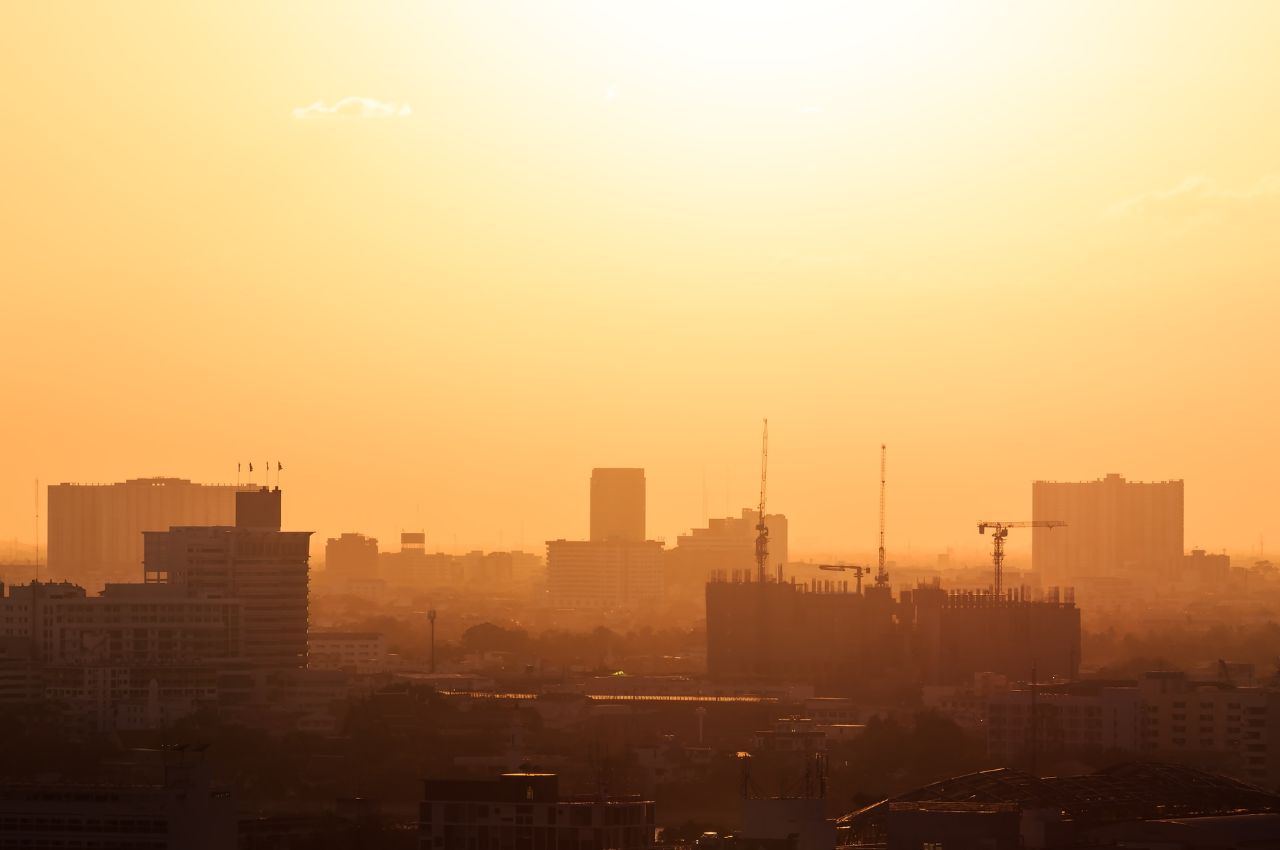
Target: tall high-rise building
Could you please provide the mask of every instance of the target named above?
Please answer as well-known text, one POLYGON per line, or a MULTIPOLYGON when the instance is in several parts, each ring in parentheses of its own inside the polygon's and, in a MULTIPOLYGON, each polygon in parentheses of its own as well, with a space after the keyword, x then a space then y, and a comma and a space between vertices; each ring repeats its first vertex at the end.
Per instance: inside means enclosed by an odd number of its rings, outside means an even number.
POLYGON ((1061 520, 1067 527, 1032 529, 1033 568, 1041 574, 1042 583, 1064 585, 1101 577, 1142 580, 1166 578, 1180 565, 1183 555, 1184 486, 1182 480, 1159 482, 1128 482, 1120 474, 1109 474, 1104 478, 1089 482, 1073 483, 1038 481, 1032 483, 1032 514, 1034 520, 1061 520))
POLYGON ((237 492, 250 486, 200 484, 177 478, 141 478, 113 484, 56 484, 48 486, 47 531, 49 576, 76 581, 90 587, 108 582, 137 581, 140 576, 143 556, 143 531, 163 531, 174 526, 209 526, 234 524, 237 492))
POLYGON ((170 584, 175 593, 237 599, 243 606, 242 625, 244 658, 260 668, 304 667, 307 655, 309 542, 310 531, 280 531, 281 490, 263 487, 255 491, 237 493, 235 526, 183 527, 144 532, 144 562, 146 581, 170 584))
POLYGON ((630 607, 659 599, 664 591, 662 542, 645 540, 645 470, 637 468, 597 468, 592 471, 590 541, 555 540, 547 542, 547 584, 552 603, 560 607, 578 609, 604 609, 630 607))
POLYGON ((646 486, 644 470, 640 468, 597 468, 592 471, 590 494, 590 540, 599 542, 613 540, 638 542, 646 539, 646 486))

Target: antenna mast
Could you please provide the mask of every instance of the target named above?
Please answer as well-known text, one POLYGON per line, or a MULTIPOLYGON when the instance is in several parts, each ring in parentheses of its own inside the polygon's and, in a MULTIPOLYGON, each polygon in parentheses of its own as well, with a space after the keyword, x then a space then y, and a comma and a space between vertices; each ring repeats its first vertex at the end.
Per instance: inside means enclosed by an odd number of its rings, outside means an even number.
POLYGON ((35 542, 35 578, 38 583, 40 577, 40 546, 39 481, 38 476, 35 480, 34 493, 34 520, 35 542))
POLYGON ((886 444, 881 444, 880 473, 879 524, 878 568, 875 580, 875 587, 888 587, 888 574, 886 569, 885 546, 885 502, 886 460, 886 444))
POLYGON ((768 529, 765 522, 767 470, 768 426, 766 417, 764 421, 761 457, 761 481, 758 510, 757 535, 755 547, 755 554, 757 565, 758 580, 762 585, 766 580, 765 564, 768 556, 768 529))

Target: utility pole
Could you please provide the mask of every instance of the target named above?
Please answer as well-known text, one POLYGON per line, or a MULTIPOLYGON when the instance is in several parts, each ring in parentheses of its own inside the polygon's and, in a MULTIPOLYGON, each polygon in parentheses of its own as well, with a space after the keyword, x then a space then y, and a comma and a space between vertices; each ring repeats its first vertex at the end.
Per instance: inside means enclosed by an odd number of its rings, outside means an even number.
POLYGON ((427 616, 430 626, 430 673, 436 674, 436 656, 435 623, 438 615, 434 608, 427 611, 427 616))

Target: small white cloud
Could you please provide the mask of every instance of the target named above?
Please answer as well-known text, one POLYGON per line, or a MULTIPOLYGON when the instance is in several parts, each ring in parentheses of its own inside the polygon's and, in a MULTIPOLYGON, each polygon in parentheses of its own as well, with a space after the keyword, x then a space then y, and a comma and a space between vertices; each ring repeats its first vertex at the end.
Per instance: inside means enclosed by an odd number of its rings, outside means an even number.
POLYGON ((1107 217, 1117 219, 1156 215, 1174 218, 1192 217, 1269 202, 1280 201, 1280 174, 1272 174, 1264 177, 1251 188, 1240 190, 1226 189, 1212 179, 1197 175, 1189 176, 1172 188, 1147 193, 1115 203, 1106 212, 1107 217))
POLYGON ((307 106, 294 108, 291 115, 298 120, 306 120, 326 118, 362 119, 373 118, 408 118, 412 113, 411 107, 406 103, 385 102, 370 98, 353 96, 344 98, 332 104, 328 104, 322 101, 317 101, 307 106))

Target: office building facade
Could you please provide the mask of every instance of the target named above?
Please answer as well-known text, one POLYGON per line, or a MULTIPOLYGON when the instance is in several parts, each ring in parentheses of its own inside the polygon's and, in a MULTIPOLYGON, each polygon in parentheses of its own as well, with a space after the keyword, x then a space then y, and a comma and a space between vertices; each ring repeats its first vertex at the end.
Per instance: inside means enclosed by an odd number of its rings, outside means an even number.
POLYGON ((237 600, 242 604, 243 657, 261 668, 296 668, 305 666, 307 653, 310 531, 280 531, 281 490, 262 488, 256 491, 238 493, 235 526, 181 527, 145 532, 144 559, 146 582, 168 585, 175 593, 193 597, 210 596, 237 600))
POLYGON ((162 531, 174 526, 229 525, 235 522, 235 495, 247 486, 198 484, 184 479, 159 477, 134 479, 112 484, 56 484, 48 486, 47 527, 49 576, 60 579, 69 579, 94 589, 107 581, 136 581, 140 578, 143 553, 143 531, 162 531))
POLYGON ((1036 528, 1032 530, 1033 567, 1041 574, 1041 585, 1072 585, 1098 577, 1127 577, 1135 580, 1168 579, 1180 565, 1183 554, 1184 487, 1182 481, 1132 482, 1115 473, 1101 479, 1081 483, 1037 481, 1032 483, 1032 512, 1034 520, 1058 520, 1067 524, 1060 528, 1036 528))

